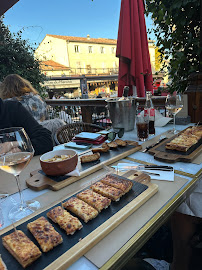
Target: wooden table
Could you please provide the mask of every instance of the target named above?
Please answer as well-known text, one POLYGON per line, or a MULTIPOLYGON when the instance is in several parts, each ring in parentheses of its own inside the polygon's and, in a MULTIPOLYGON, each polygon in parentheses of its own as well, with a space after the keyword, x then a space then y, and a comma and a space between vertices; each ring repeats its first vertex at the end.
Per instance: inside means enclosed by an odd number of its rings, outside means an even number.
MULTIPOLYGON (((178 206, 182 203, 185 198, 193 189, 198 181, 202 179, 202 166, 194 164, 186 164, 179 162, 173 165, 177 173, 174 182, 160 181, 152 180, 152 182, 158 185, 159 191, 111 232, 106 237, 100 241, 83 256, 70 266, 69 269, 79 269, 79 265, 82 265, 82 269, 107 269, 120 269, 146 242, 169 217, 178 206)), ((42 207, 46 207, 55 201, 67 195, 71 195, 86 185, 90 184, 91 179, 101 174, 103 170, 101 170, 82 179, 75 183, 56 192, 48 190, 37 192, 32 191, 28 189, 24 190, 25 199, 28 198, 35 198, 40 202, 42 207)), ((154 160, 152 155, 138 152, 132 155, 126 160, 135 161, 146 162, 150 163, 161 164, 160 162, 154 160)), ((11 201, 7 199, 6 207, 4 201, 2 205, 5 217, 8 213, 8 205, 11 201)), ((39 162, 37 157, 31 161, 30 168, 37 168, 39 162)), ((124 137, 128 139, 135 139, 136 137, 133 131, 125 134, 124 137)), ((157 134, 159 134, 172 127, 171 125, 164 128, 156 128, 157 134)), ((60 269, 66 269, 65 262, 65 258, 63 258, 63 264, 60 269)), ((4 181, 10 177, 9 175, 4 175, 4 181)), ((28 166, 25 170, 25 177, 28 172, 28 166)), ((1 234, 9 228, 7 227, 0 232, 1 234)), ((2 181, 2 173, 0 170, 0 181, 2 181)), ((16 193, 12 196, 16 199, 16 193)), ((27 178, 21 177, 21 180, 27 178)), ((182 129, 186 127, 179 127, 182 129)))

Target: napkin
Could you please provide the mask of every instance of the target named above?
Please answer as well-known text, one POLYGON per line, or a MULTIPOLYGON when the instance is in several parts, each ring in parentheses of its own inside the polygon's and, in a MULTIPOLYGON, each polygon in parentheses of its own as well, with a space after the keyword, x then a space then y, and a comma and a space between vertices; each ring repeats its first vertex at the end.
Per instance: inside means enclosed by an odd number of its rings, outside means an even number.
POLYGON ((149 172, 152 173, 159 174, 159 176, 156 175, 148 174, 150 176, 151 180, 159 180, 170 181, 174 181, 174 170, 172 171, 168 171, 152 170, 144 170, 149 173, 149 172))
POLYGON ((75 169, 76 170, 74 170, 69 173, 65 175, 67 176, 80 176, 79 166, 78 163, 75 169))
MULTIPOLYGON (((174 181, 174 170, 172 171, 168 171, 154 170, 142 169, 144 170, 139 170, 141 171, 148 174, 150 176, 151 180, 161 180, 170 181, 174 181), (160 174, 158 175, 151 175, 153 174, 160 174), (149 174, 150 173, 152 174, 149 174)), ((118 171, 129 171, 131 165, 131 169, 133 169, 132 166, 136 166, 138 164, 126 163, 118 163, 117 165, 118 171), (128 167, 126 168, 128 169, 124 169, 124 166, 128 167)))
MULTIPOLYGON (((155 110, 155 126, 158 127, 162 127, 164 126, 174 118, 167 117, 165 117, 157 110, 155 110)), ((143 111, 139 114, 143 116, 144 115, 144 111, 143 111)))
POLYGON ((155 110, 155 126, 158 127, 162 127, 164 126, 174 118, 167 117, 165 117, 157 110, 155 110))

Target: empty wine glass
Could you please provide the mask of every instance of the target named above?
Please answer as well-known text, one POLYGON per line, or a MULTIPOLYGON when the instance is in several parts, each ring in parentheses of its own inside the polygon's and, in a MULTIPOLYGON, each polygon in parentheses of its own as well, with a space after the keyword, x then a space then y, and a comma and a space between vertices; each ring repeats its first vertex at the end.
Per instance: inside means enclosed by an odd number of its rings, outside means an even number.
POLYGON ((178 132, 175 127, 176 119, 176 115, 183 107, 183 103, 182 98, 180 93, 175 93, 177 94, 171 94, 167 95, 165 104, 166 110, 170 112, 173 116, 173 129, 168 132, 174 134, 178 133, 178 132))
MULTIPOLYGON (((31 142, 27 134, 23 128, 19 127, 0 129, 0 169, 11 174, 15 177, 20 197, 20 203, 16 204, 9 212, 9 217, 12 221, 16 221, 21 219, 25 217, 33 212, 33 210, 24 200, 21 188, 21 184, 20 182, 19 175, 21 172, 29 163, 34 154, 34 150, 32 146, 31 142)), ((40 208, 40 203, 33 201, 28 202, 32 204, 39 206, 35 208, 40 208)))

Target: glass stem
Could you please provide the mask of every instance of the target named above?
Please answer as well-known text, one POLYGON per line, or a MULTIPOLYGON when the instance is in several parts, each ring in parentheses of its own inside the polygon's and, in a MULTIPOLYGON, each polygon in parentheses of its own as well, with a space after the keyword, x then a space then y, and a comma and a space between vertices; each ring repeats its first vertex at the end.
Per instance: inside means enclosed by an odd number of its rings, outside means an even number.
POLYGON ((19 176, 20 175, 16 175, 15 177, 17 184, 19 192, 20 200, 20 210, 22 210, 24 206, 24 197, 22 193, 20 181, 19 176))
POLYGON ((174 124, 174 133, 176 129, 175 128, 175 118, 176 114, 174 114, 174 120, 173 118, 174 124))

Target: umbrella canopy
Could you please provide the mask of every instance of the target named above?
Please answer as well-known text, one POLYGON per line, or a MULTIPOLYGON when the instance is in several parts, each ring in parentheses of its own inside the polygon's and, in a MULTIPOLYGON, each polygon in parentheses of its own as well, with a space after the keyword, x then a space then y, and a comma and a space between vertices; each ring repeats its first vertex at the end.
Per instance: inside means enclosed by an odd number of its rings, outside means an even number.
POLYGON ((20 0, 1 0, 0 11, 0 16, 1 16, 9 9, 16 3, 20 0))
POLYGON ((144 5, 143 0, 122 0, 121 6, 118 35, 116 55, 119 59, 119 67, 118 90, 118 96, 122 96, 123 90, 124 85, 130 86, 129 96, 133 94, 132 88, 136 85, 137 95, 139 97, 145 97, 145 91, 153 91, 153 85, 152 87, 153 80, 151 68, 150 59, 147 36, 145 20, 144 13, 144 5))

